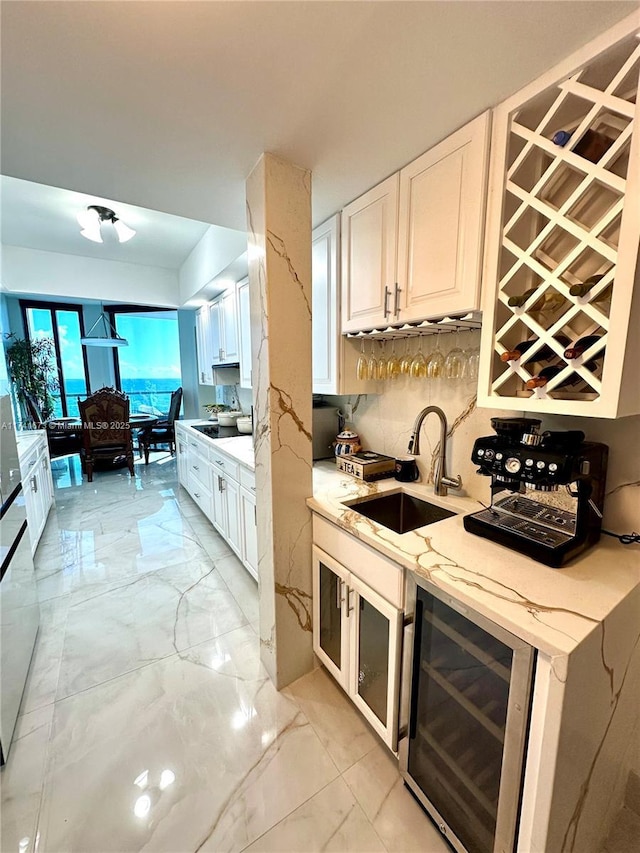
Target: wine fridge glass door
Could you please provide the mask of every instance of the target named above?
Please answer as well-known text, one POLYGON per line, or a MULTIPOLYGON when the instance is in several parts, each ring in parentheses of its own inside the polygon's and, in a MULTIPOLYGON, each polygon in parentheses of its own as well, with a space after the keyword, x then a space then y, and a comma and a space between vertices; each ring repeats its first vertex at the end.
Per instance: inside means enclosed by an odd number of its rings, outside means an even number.
POLYGON ((402 774, 455 848, 470 853, 485 853, 512 848, 517 826, 517 814, 528 711, 533 654, 530 646, 478 614, 466 611, 446 596, 416 584, 414 635, 407 748, 401 757, 402 774))

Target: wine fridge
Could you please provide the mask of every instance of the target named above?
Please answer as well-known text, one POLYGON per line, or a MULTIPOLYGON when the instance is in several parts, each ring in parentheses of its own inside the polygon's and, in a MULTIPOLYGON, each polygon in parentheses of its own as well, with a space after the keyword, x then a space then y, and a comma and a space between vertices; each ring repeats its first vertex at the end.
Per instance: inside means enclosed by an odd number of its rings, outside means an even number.
POLYGON ((407 734, 399 746, 400 768, 405 782, 455 850, 465 853, 511 853, 515 848, 524 755, 527 734, 534 655, 532 647, 494 623, 451 598, 425 580, 409 574, 407 582, 407 612, 415 615, 406 633, 405 660, 408 688, 403 691, 402 721, 407 721, 407 734))

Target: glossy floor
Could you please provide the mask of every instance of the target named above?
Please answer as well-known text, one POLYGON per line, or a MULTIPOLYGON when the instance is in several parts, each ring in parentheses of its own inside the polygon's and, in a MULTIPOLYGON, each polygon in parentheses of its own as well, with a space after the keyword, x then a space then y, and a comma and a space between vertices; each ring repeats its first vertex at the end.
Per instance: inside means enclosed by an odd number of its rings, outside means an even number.
POLYGON ((43 621, 8 765, 2 772, 2 852, 30 853, 162 851, 173 853, 204 851, 415 851, 442 853, 449 849, 402 784, 394 761, 324 670, 316 670, 278 694, 259 662, 257 586, 176 481, 174 459, 156 452, 149 466, 137 464, 133 481, 125 471, 95 475, 93 484, 83 483, 75 456, 53 462, 57 498, 35 558, 43 621))

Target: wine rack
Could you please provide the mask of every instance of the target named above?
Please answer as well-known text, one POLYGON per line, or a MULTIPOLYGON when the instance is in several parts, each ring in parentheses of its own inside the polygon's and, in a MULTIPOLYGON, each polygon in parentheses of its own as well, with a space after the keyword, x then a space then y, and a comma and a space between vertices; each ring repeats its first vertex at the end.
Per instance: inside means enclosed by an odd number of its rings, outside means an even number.
POLYGON ((640 228, 640 133, 633 131, 638 124, 637 90, 640 67, 640 40, 629 19, 502 104, 495 113, 484 275, 483 331, 478 403, 485 407, 608 417, 640 413, 640 387, 631 365, 638 362, 638 342, 628 333, 639 325, 640 295, 634 297, 640 228), (565 349, 588 336, 591 344, 576 358, 565 358, 565 349), (529 344, 525 355, 505 361, 521 341, 529 344), (591 284, 587 294, 576 295, 576 285, 591 284))

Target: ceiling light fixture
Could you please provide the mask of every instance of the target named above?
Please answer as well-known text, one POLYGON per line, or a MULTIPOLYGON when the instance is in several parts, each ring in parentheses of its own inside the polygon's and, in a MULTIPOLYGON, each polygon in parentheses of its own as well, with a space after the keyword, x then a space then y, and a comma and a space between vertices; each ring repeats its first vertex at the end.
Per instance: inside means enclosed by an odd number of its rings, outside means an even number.
POLYGON ((114 325, 105 313, 101 304, 101 313, 90 329, 86 336, 81 338, 81 344, 85 346, 116 347, 128 346, 127 340, 118 335, 114 325), (101 322, 102 326, 103 335, 96 334, 93 338, 91 335, 101 322))
POLYGON ((136 235, 136 231, 128 226, 117 217, 113 210, 102 206, 94 205, 89 205, 86 210, 79 213, 77 217, 78 223, 82 226, 81 235, 94 242, 101 243, 103 242, 101 231, 101 226, 103 222, 111 222, 117 235, 119 242, 126 242, 136 235))

